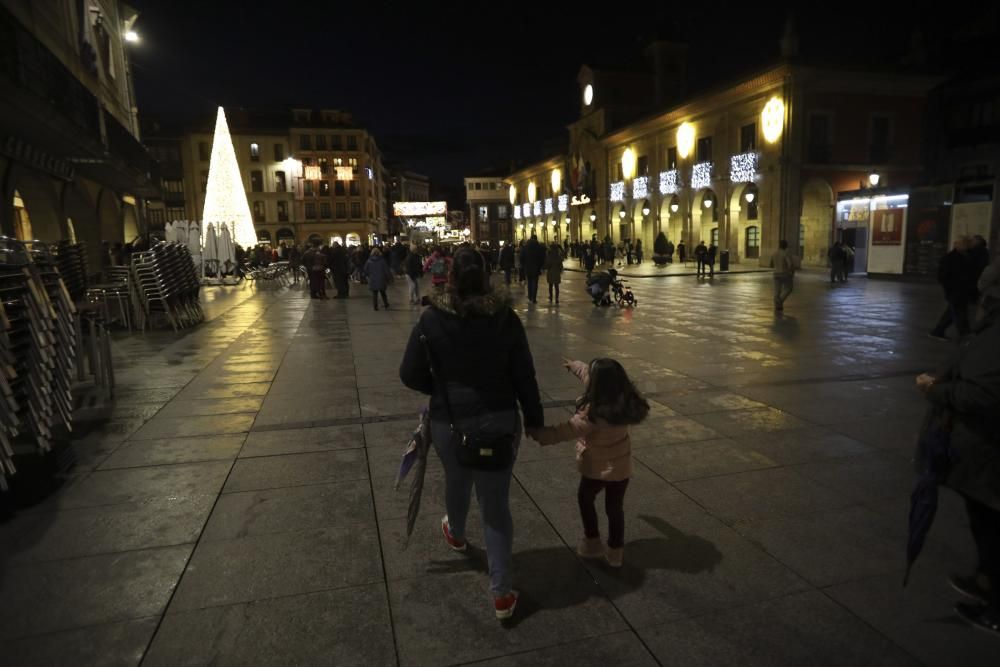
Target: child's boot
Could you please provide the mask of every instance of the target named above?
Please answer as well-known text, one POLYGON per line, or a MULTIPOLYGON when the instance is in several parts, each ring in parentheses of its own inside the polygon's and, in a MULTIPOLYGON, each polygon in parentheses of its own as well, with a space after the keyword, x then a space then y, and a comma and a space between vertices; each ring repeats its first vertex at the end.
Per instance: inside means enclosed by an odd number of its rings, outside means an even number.
POLYGON ((623 564, 624 548, 614 548, 608 547, 605 555, 608 565, 614 568, 621 568, 623 564))
POLYGON ((589 538, 583 537, 580 542, 577 551, 580 557, 588 559, 600 559, 604 554, 603 546, 600 537, 594 538, 589 538))

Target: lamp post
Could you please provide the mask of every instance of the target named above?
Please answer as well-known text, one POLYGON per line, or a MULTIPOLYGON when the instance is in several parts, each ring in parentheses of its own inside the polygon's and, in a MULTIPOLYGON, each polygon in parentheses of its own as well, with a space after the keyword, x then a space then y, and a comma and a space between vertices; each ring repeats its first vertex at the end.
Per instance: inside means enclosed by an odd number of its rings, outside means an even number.
MULTIPOLYGON (((676 134, 678 158, 686 161, 691 155, 694 147, 695 131, 693 125, 685 121, 678 128, 676 134)), ((689 196, 685 198, 686 210, 682 219, 682 231, 681 240, 686 242, 687 248, 691 248, 692 240, 691 236, 693 229, 693 212, 694 190, 691 186, 691 180, 693 176, 694 167, 692 161, 691 172, 687 187, 689 196)))
MULTIPOLYGON (((623 153, 622 158, 622 171, 624 182, 624 196, 625 216, 619 215, 623 220, 628 222, 629 240, 634 236, 634 221, 632 208, 634 204, 631 190, 632 180, 635 174, 635 154, 631 147, 627 147, 623 153)), ((622 242, 626 241, 623 237, 622 242)))

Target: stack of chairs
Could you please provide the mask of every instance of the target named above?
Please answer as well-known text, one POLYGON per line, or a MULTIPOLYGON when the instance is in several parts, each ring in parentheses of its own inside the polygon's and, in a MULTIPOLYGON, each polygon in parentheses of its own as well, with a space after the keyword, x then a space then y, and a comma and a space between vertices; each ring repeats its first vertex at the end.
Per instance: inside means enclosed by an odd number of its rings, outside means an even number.
POLYGON ((175 330, 200 323, 204 318, 199 299, 200 281, 190 252, 184 244, 160 242, 148 251, 133 254, 131 267, 132 289, 137 325, 140 329, 151 328, 154 316, 163 315, 175 330))
POLYGON ((88 286, 88 268, 86 258, 86 246, 81 243, 72 244, 64 240, 56 244, 53 249, 60 274, 73 301, 80 302, 84 300, 88 286))
POLYGON ((0 236, 0 488, 6 488, 5 476, 15 473, 13 456, 27 451, 46 452, 52 449, 54 431, 63 426, 68 432, 72 426, 72 387, 77 351, 76 309, 60 276, 55 259, 44 245, 39 243, 26 244, 0 236))

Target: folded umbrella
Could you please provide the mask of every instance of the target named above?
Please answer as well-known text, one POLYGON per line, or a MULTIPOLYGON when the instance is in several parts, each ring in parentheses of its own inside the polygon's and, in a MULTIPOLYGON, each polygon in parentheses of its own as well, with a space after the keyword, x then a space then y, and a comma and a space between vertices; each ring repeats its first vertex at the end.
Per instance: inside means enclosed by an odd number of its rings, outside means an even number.
POLYGON ((405 537, 403 547, 406 548, 413 531, 419 511, 425 476, 427 458, 431 441, 429 416, 426 408, 420 412, 420 420, 405 449, 402 457, 395 484, 396 490, 407 475, 411 475, 405 537))
POLYGON ((911 495, 911 503, 909 515, 909 535, 907 545, 907 566, 903 582, 904 588, 908 583, 912 567, 922 549, 938 508, 939 487, 945 480, 952 466, 957 460, 957 455, 951 444, 951 433, 948 414, 941 408, 932 407, 928 411, 918 438, 917 455, 917 466, 920 477, 911 495))

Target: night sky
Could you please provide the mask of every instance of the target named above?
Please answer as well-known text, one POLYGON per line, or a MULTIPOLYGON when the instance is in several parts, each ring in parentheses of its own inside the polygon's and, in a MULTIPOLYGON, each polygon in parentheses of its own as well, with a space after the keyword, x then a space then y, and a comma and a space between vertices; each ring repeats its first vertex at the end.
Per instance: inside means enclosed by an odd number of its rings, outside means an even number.
POLYGON ((831 55, 871 61, 897 60, 911 41, 914 24, 927 25, 924 40, 932 62, 943 48, 942 25, 960 21, 937 15, 914 16, 884 3, 859 3, 866 9, 829 16, 821 22, 805 20, 801 10, 751 3, 713 3, 711 12, 698 2, 690 10, 666 3, 612 3, 614 14, 586 8, 583 3, 462 3, 439 12, 431 3, 343 2, 252 3, 243 1, 159 2, 134 1, 142 43, 132 48, 140 115, 169 121, 210 117, 217 105, 255 109, 338 108, 353 112, 357 121, 373 132, 387 158, 403 162, 461 196, 461 177, 492 167, 507 168, 511 160, 531 161, 542 158, 545 141, 566 139, 565 126, 578 115, 577 73, 582 63, 615 63, 632 58, 653 35, 685 39, 689 45, 689 80, 694 88, 724 81, 779 59, 778 40, 789 10, 796 17, 802 55, 831 55), (644 7, 642 15, 630 13, 628 7, 644 7))

